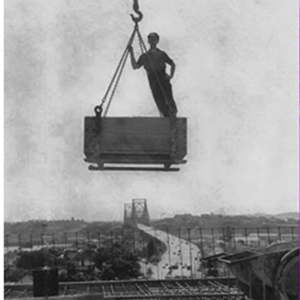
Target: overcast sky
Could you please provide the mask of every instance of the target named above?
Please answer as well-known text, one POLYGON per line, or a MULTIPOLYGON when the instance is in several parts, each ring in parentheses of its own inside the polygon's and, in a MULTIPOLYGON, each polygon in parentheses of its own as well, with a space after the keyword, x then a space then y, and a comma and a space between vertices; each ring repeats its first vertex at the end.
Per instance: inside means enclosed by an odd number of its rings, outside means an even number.
MULTIPOLYGON (((132 11, 132 0, 6 0, 5 5, 5 137, 5 221, 77 218, 92 221, 120 220, 123 215, 123 205, 134 199, 147 199, 151 218, 180 213, 278 213, 298 210, 298 0, 155 0, 139 1, 144 17, 140 25, 144 40, 149 32, 156 31, 161 37, 159 48, 166 51, 176 64, 177 68, 172 84, 180 116, 188 118, 188 161, 179 172, 91 172, 83 159, 83 116, 94 115, 93 108, 101 101, 133 28, 133 23, 129 15, 132 11)), ((128 63, 107 116, 159 116, 151 95, 144 70, 133 71, 128 63)), ((136 57, 140 53, 135 43, 136 57)))

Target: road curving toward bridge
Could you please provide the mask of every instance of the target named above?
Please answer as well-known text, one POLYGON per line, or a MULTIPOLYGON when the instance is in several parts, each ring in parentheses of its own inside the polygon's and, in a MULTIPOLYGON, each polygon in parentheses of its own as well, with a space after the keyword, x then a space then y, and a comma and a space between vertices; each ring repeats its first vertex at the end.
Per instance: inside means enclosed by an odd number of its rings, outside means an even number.
POLYGON ((152 273, 152 278, 156 279, 175 278, 181 277, 194 278, 199 278, 203 276, 199 270, 200 258, 200 251, 198 247, 194 244, 188 241, 163 231, 141 224, 137 224, 138 228, 147 234, 157 239, 165 244, 167 250, 161 257, 160 261, 156 264, 147 263, 147 268, 151 267, 152 273))

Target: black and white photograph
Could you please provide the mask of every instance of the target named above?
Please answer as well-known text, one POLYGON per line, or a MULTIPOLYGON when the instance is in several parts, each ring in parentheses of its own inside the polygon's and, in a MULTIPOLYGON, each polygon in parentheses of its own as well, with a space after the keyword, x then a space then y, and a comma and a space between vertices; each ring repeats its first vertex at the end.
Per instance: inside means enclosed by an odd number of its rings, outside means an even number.
POLYGON ((298 300, 299 295, 299 3, 295 0, 84 0, 6 0, 3 5, 4 77, 4 152, 3 249, 4 299, 27 299, 34 298, 60 300, 115 299, 122 300, 159 299, 298 300))

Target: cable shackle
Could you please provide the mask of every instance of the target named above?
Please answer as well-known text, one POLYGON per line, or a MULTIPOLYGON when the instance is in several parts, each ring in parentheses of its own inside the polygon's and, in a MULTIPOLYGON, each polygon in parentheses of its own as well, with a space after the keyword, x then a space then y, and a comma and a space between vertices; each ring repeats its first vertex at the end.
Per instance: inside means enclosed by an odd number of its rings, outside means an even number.
POLYGON ((136 17, 132 14, 130 14, 133 21, 134 22, 137 24, 139 22, 143 19, 143 15, 141 11, 140 12, 139 7, 138 0, 133 0, 134 4, 133 2, 133 10, 134 10, 137 15, 138 13, 138 17, 136 17))
POLYGON ((96 117, 100 118, 103 110, 102 106, 103 102, 100 106, 96 106, 94 109, 96 116, 96 117))

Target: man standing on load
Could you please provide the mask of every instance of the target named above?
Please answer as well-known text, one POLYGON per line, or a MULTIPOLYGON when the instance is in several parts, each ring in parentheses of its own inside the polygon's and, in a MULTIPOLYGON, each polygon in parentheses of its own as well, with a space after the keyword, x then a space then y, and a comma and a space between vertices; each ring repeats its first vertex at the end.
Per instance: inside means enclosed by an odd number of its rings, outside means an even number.
POLYGON ((150 46, 150 49, 139 57, 138 61, 135 60, 133 49, 131 45, 128 47, 130 52, 131 60, 132 65, 133 69, 138 69, 143 65, 147 73, 150 86, 154 99, 159 110, 161 114, 165 117, 176 117, 177 113, 177 109, 176 104, 173 98, 172 87, 170 80, 173 78, 175 70, 175 65, 172 59, 165 52, 158 49, 157 45, 159 41, 159 35, 153 32, 148 35, 148 42, 150 46), (170 65, 170 75, 166 73, 166 64, 170 65))

